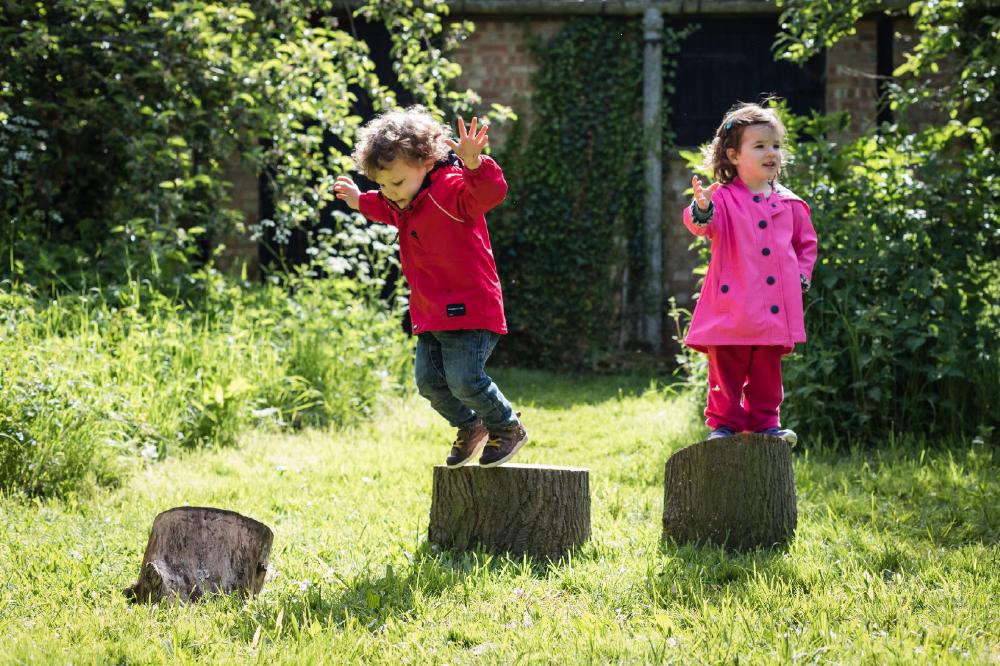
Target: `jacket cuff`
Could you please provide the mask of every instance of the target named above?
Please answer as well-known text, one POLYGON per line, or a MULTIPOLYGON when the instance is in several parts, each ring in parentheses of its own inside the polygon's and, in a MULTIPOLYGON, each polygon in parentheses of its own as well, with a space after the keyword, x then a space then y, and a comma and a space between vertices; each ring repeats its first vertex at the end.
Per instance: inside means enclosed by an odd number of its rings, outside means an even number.
POLYGON ((697 205, 696 201, 692 200, 691 206, 692 220, 697 226, 704 226, 710 222, 714 214, 714 202, 711 202, 707 211, 702 211, 697 205))
POLYGON ((391 224, 391 214, 389 211, 388 205, 382 198, 381 192, 376 189, 360 193, 358 212, 368 219, 374 221, 391 224))
POLYGON ((480 165, 475 169, 471 169, 467 167, 464 161, 461 162, 463 174, 466 178, 473 178, 473 179, 481 177, 484 172, 487 173, 492 172, 497 166, 495 161, 487 155, 480 155, 480 165))

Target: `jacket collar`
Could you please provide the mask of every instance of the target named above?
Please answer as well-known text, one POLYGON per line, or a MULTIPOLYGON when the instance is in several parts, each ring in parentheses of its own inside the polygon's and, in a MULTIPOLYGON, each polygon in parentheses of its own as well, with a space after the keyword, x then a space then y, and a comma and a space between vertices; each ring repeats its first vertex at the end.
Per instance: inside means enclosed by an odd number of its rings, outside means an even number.
MULTIPOLYGON (((764 195, 764 192, 751 192, 744 182, 739 176, 734 176, 733 185, 742 190, 744 194, 751 196, 756 195, 764 195)), ((776 193, 778 190, 778 186, 776 182, 772 182, 771 186, 772 194, 776 193)))
POLYGON ((461 162, 457 155, 453 150, 449 150, 448 154, 441 160, 437 161, 425 177, 417 193, 410 202, 405 209, 401 209, 393 202, 383 197, 390 205, 400 212, 414 209, 424 197, 434 181, 435 181, 446 171, 448 167, 456 166, 461 167, 461 162))
MULTIPOLYGON (((773 180, 772 184, 772 196, 767 200, 780 201, 801 201, 801 198, 779 182, 773 180)), ((748 196, 754 196, 755 193, 751 192, 743 181, 737 175, 732 182, 734 186, 748 196)))

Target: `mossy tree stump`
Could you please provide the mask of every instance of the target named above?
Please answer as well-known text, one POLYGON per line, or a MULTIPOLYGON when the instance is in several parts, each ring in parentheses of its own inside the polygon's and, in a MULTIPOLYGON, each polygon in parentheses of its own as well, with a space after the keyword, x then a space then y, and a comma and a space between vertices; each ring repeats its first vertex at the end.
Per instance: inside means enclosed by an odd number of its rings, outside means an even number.
POLYGON ((137 581, 123 592, 133 601, 154 603, 161 600, 194 601, 208 593, 227 593, 237 592, 247 595, 257 594, 263 586, 274 533, 266 525, 232 511, 201 507, 178 507, 160 513, 154 520, 137 581))
POLYGON ((429 541, 443 548, 465 550, 479 546, 493 552, 505 552, 557 559, 584 543, 590 536, 589 470, 577 468, 514 464, 508 464, 493 468, 482 468, 476 464, 452 470, 442 465, 434 467, 432 500, 429 528, 429 541))
POLYGON ((691 542, 718 544, 736 550, 746 550, 761 547, 785 546, 793 537, 797 522, 796 493, 790 447, 784 440, 769 436, 752 434, 703 441, 676 452, 666 461, 664 485, 663 538, 680 543, 691 542))

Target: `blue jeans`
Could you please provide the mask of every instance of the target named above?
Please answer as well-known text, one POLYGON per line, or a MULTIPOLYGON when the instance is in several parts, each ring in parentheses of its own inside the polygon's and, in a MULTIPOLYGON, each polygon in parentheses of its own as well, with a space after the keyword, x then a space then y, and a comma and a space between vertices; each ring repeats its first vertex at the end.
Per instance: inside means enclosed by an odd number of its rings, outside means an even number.
POLYGON ((429 401, 434 409, 454 427, 459 428, 471 425, 478 416, 490 430, 511 426, 519 422, 511 405, 484 370, 485 363, 495 348, 500 336, 489 330, 455 330, 451 331, 432 331, 418 335, 415 362, 415 375, 418 392, 429 401))

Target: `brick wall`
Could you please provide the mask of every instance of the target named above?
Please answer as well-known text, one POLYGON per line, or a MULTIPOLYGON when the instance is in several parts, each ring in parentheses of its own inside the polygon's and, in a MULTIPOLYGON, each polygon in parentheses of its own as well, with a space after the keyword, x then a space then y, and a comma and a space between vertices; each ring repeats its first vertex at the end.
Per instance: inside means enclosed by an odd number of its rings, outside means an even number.
MULTIPOLYGON (((246 226, 258 224, 260 217, 260 206, 258 182, 257 176, 237 156, 233 156, 224 166, 224 177, 230 184, 230 201, 228 207, 241 212, 246 226)), ((248 279, 255 280, 260 274, 258 246, 257 242, 251 239, 248 231, 231 233, 218 240, 225 245, 225 249, 218 262, 219 270, 240 275, 245 262, 248 279)))
POLYGON ((875 125, 877 112, 877 77, 876 22, 872 20, 862 20, 857 25, 856 34, 844 37, 828 50, 826 65, 826 112, 831 113, 838 111, 848 111, 852 117, 845 138, 858 136, 875 125))
MULTIPOLYGON (((488 111, 492 103, 499 103, 512 107, 522 121, 530 122, 531 96, 531 78, 537 68, 537 64, 531 55, 529 45, 531 39, 548 39, 556 34, 563 22, 557 19, 543 19, 480 17, 472 16, 476 29, 452 58, 462 67, 462 74, 455 84, 458 89, 473 88, 483 99, 482 111, 488 111)), ((501 147, 510 126, 497 128, 491 131, 491 144, 494 149, 501 147)))

